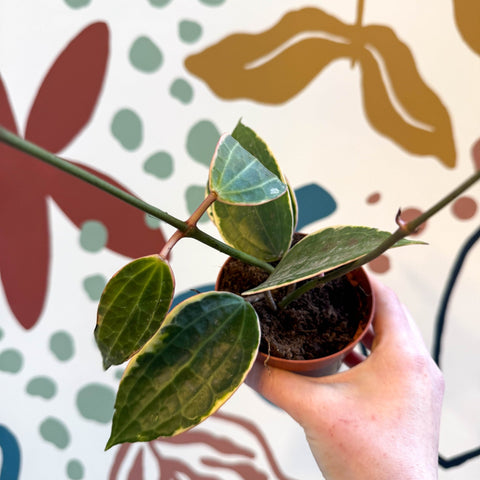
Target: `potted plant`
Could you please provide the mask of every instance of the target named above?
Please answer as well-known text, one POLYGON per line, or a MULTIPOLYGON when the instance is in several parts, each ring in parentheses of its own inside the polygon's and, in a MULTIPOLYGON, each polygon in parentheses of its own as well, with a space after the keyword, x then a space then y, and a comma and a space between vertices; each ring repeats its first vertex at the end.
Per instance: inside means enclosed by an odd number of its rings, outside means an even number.
MULTIPOLYGON (((129 361, 118 389, 111 435, 106 448, 125 442, 148 441, 158 437, 176 435, 194 426, 216 411, 243 382, 257 356, 261 339, 260 317, 280 318, 283 325, 290 321, 288 311, 304 310, 307 303, 317 309, 318 304, 336 296, 337 307, 349 303, 350 332, 338 347, 339 353, 328 350, 324 355, 331 364, 324 368, 310 365, 316 361, 303 351, 303 359, 293 359, 294 370, 325 374, 337 370, 343 358, 360 339, 371 321, 374 301, 367 278, 360 267, 392 247, 422 243, 404 238, 480 178, 479 171, 415 220, 403 223, 398 212, 396 219, 399 228, 392 233, 361 226, 328 227, 305 236, 295 234, 296 206, 294 195, 267 146, 251 129, 239 122, 232 134, 221 136, 212 158, 204 200, 190 218, 184 222, 134 197, 76 166, 0 128, 0 140, 89 182, 177 228, 161 252, 133 260, 114 275, 105 288, 99 303, 95 337, 103 358, 104 369, 129 361), (171 249, 182 237, 191 237, 230 256, 217 281, 218 290, 195 295, 169 311, 174 294, 175 280, 168 260, 171 249), (207 210, 225 241, 221 242, 198 229, 197 222, 207 210), (332 295, 339 287, 348 292, 332 295)), ((288 328, 294 340, 301 337, 313 339, 320 327, 302 318, 296 329, 288 328)), ((265 364, 277 366, 281 361, 272 350, 273 336, 263 339, 265 364)), ((346 320, 340 319, 330 323, 336 327, 346 320)), ((298 358, 298 352, 287 356, 298 358)))

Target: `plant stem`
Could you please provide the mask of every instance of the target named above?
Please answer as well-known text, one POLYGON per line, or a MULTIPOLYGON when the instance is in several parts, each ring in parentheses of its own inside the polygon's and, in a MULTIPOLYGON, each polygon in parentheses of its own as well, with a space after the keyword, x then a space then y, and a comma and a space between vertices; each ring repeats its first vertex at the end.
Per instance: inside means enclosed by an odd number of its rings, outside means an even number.
POLYGON ((210 192, 200 205, 194 212, 189 219, 185 223, 190 227, 186 230, 182 230, 178 229, 166 243, 160 252, 160 256, 164 258, 168 257, 172 249, 178 241, 188 235, 191 230, 195 228, 198 222, 202 215, 206 212, 208 208, 217 198, 217 194, 214 192, 210 192))
POLYGON ((400 240, 413 233, 427 220, 447 205, 480 179, 480 170, 471 176, 460 185, 426 211, 414 219, 409 222, 404 223, 399 220, 399 216, 397 213, 397 223, 400 227, 373 250, 359 258, 340 267, 328 272, 321 278, 314 278, 284 297, 279 303, 279 308, 284 308, 290 303, 311 289, 317 286, 340 277, 352 271, 373 260, 393 246, 400 240))
POLYGON ((220 241, 191 225, 145 202, 121 189, 114 186, 93 174, 51 153, 37 145, 30 142, 1 127, 0 128, 0 141, 14 148, 32 156, 80 179, 104 191, 150 215, 163 221, 176 228, 187 236, 195 239, 200 242, 225 254, 236 258, 246 263, 257 266, 270 273, 273 271, 273 267, 269 264, 253 256, 240 251, 220 241))

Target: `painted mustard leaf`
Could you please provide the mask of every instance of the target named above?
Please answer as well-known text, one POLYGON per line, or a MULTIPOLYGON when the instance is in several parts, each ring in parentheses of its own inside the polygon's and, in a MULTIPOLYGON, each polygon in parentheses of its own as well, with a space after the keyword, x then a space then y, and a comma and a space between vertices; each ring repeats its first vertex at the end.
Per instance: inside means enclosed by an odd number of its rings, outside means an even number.
POLYGON ((174 436, 194 426, 216 411, 234 392, 244 380, 256 357, 260 335, 260 329, 257 314, 251 305, 238 296, 228 292, 207 292, 196 296, 181 303, 171 311, 160 329, 155 335, 130 362, 122 378, 116 399, 111 436, 107 444, 107 449, 116 444, 125 442, 148 441, 161 436, 174 436))
POLYGON ((411 153, 421 155, 435 155, 446 167, 453 168, 456 162, 456 152, 449 112, 440 99, 422 78, 417 68, 414 56, 406 44, 401 41, 390 28, 376 25, 371 25, 362 28, 362 37, 368 47, 361 51, 359 57, 362 73, 362 88, 365 113, 369 121, 376 130, 396 142, 411 153))
POLYGON ((232 136, 224 134, 219 141, 211 163, 209 177, 209 189, 217 194, 219 201, 227 203, 245 205, 258 205, 274 199, 285 193, 287 186, 280 179, 264 166, 252 155, 239 144, 232 136))
MULTIPOLYGON (((289 186, 287 193, 269 202, 252 206, 233 205, 220 202, 215 202, 209 210, 209 214, 225 241, 236 248, 268 262, 276 260, 282 256, 289 248, 296 221, 296 199, 289 186)), ((253 130, 239 122, 232 134, 242 147, 257 158, 264 166, 285 183, 286 182, 275 159, 265 143, 256 134, 253 130)))
MULTIPOLYGON (((411 153, 417 155, 434 155, 448 168, 456 165, 456 151, 449 111, 421 76, 410 47, 398 38, 392 29, 385 26, 348 24, 317 8, 307 7, 287 12, 273 27, 258 33, 235 33, 185 59, 185 66, 190 72, 204 81, 217 96, 226 99, 249 99, 259 103, 280 104, 295 97, 333 62, 349 59, 360 68, 365 115, 373 128, 411 153)), ((472 0, 455 0, 455 16, 460 33, 471 48, 478 53, 480 48, 480 38, 478 26, 479 3, 472 0)))
MULTIPOLYGON (((282 259, 267 280, 255 288, 244 293, 248 294, 268 290, 291 284, 320 275, 359 258, 372 251, 390 236, 389 232, 361 226, 338 226, 323 229, 308 235, 293 247, 282 259)), ((395 247, 412 244, 423 244, 424 242, 403 239, 396 243, 395 247)))
POLYGON ((108 283, 103 292, 99 304, 97 314, 97 324, 95 330, 95 338, 102 355, 104 368, 123 363, 142 347, 153 335, 159 328, 168 310, 173 298, 174 288, 174 277, 168 262, 158 255, 152 255, 134 260, 117 272, 108 283))
POLYGON ((453 2, 455 17, 455 22, 460 33, 463 39, 476 54, 480 56, 480 32, 478 26, 478 20, 480 17, 480 2, 473 0, 454 0, 453 2))
POLYGON ((288 11, 273 27, 258 33, 233 33, 201 51, 186 58, 185 65, 190 72, 204 81, 215 94, 224 99, 250 99, 259 103, 280 104, 289 100, 300 92, 332 62, 342 58, 350 58, 353 52, 352 43, 352 27, 319 9, 307 7, 288 11))

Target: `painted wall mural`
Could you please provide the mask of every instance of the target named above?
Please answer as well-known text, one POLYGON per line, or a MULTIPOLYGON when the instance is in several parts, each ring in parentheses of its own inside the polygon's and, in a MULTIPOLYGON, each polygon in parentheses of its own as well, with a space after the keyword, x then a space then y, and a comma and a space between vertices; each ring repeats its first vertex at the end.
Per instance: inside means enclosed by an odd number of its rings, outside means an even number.
POLYGON ((434 92, 424 83, 416 68, 414 58, 408 47, 397 37, 392 29, 381 25, 362 25, 361 13, 355 25, 348 25, 319 9, 307 8, 287 13, 273 28, 258 34, 234 34, 203 51, 186 59, 186 66, 189 71, 205 80, 216 94, 225 99, 246 98, 260 102, 277 104, 285 102, 295 96, 326 67, 335 60, 346 59, 359 66, 362 72, 361 83, 365 113, 372 126, 382 134, 390 138, 411 153, 422 155, 432 154, 438 157, 446 166, 453 167, 455 163, 455 149, 448 112, 434 92), (222 64, 221 70, 215 67, 222 64))
MULTIPOLYGON (((268 141, 288 175, 299 202, 299 229, 307 231, 329 224, 363 223, 392 230, 395 212, 401 206, 403 219, 413 218, 480 164, 480 93, 480 7, 475 0, 455 0, 449 3, 369 0, 298 2, 235 2, 231 0, 144 0, 140 1, 50 0, 46 2, 1 0, 0 13, 0 124, 145 200, 186 219, 203 195, 207 168, 218 137, 242 117, 268 141)), ((171 228, 82 182, 0 144, 0 457, 0 480, 42 478, 133 480, 158 479, 286 480, 319 478, 301 429, 287 416, 244 385, 214 417, 176 438, 116 447, 104 453, 121 367, 104 373, 93 340, 96 304, 107 279, 128 259, 160 251, 171 228)), ((430 245, 408 253, 387 253, 368 266, 370 271, 394 287, 411 310, 446 377, 447 385, 440 449, 440 479, 470 480, 480 475, 479 365, 475 356, 480 339, 478 250, 480 190, 476 186, 415 234, 430 245)), ((176 304, 194 291, 212 290, 216 271, 225 259, 198 246, 186 245, 171 257, 178 277, 176 304)), ((207 218, 200 226, 210 232, 207 218)))
MULTIPOLYGON (((141 213, 114 200, 108 195, 7 146, 1 145, 2 170, 0 192, 2 205, 17 204, 15 209, 3 208, 1 223, 5 226, 0 237, 0 264, 5 292, 11 308, 21 325, 27 329, 34 326, 41 312, 46 293, 50 251, 48 219, 46 198, 51 197, 76 226, 86 229, 98 228, 94 222, 100 222, 108 232, 107 247, 128 256, 139 256, 158 247, 163 240, 161 233, 147 228, 141 213), (139 233, 139 242, 125 242, 123 232, 127 224, 139 233), (19 224, 18 217, 24 219, 19 224)), ((105 23, 96 23, 87 27, 64 49, 48 72, 37 93, 25 127, 25 138, 54 153, 59 153, 78 135, 90 118, 102 86, 109 51, 108 28, 105 23)), ((18 133, 14 114, 8 94, 0 77, 1 124, 12 131, 18 133)), ((105 180, 117 186, 121 186, 105 174, 95 171, 105 180)))

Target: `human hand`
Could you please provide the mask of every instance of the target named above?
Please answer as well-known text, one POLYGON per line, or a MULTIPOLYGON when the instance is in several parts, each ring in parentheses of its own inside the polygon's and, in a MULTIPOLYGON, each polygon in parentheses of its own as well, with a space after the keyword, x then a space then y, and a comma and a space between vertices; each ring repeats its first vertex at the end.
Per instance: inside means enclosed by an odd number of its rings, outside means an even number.
POLYGON ((439 426, 444 386, 442 375, 426 348, 419 331, 396 296, 391 290, 370 278, 376 297, 376 311, 372 329, 362 341, 372 352, 365 360, 359 353, 351 354, 345 362, 353 368, 327 377, 312 378, 265 366, 258 361, 247 378, 247 384, 285 411, 303 427, 312 452, 325 478, 329 480, 381 480, 437 479, 439 426))

